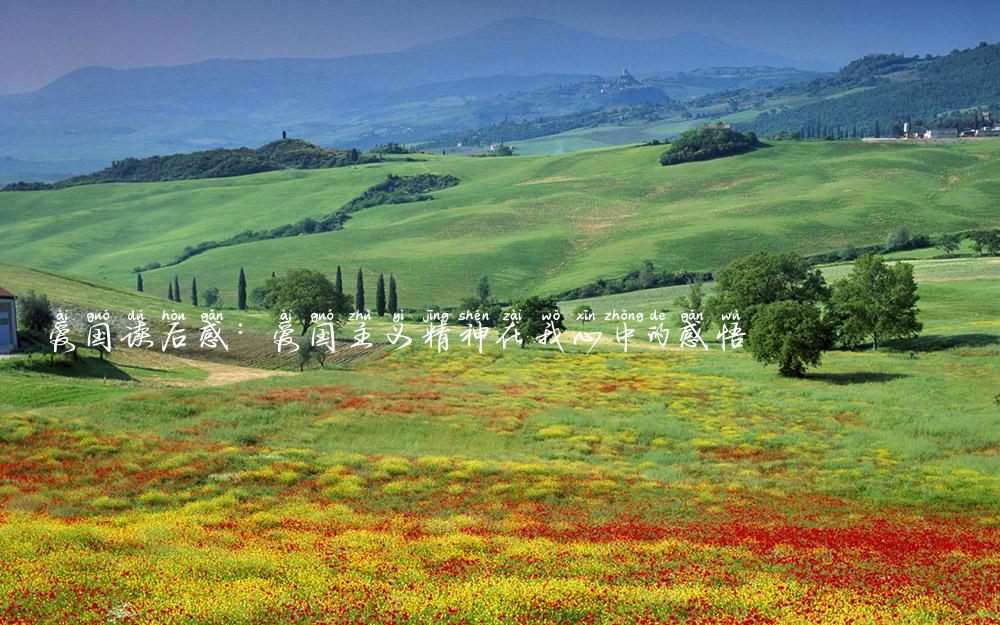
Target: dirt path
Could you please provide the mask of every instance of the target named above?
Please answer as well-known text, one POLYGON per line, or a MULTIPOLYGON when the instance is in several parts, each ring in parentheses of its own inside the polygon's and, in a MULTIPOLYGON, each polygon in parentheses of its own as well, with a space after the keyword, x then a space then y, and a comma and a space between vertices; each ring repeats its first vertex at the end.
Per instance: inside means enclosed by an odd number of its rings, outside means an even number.
POLYGON ((208 372, 209 376, 205 379, 192 383, 198 386, 217 386, 277 376, 286 376, 293 375, 293 372, 260 369, 219 363, 201 360, 178 358, 178 360, 189 366, 199 368, 208 372))

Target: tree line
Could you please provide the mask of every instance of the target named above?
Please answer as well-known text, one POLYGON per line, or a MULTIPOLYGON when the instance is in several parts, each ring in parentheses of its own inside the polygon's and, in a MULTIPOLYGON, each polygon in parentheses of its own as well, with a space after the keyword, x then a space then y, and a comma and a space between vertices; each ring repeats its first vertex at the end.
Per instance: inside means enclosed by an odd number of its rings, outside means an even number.
POLYGON ((25 191, 55 189, 88 184, 119 182, 156 182, 231 177, 285 169, 316 169, 335 168, 382 161, 381 155, 361 152, 355 148, 340 150, 323 148, 300 139, 284 139, 256 148, 219 149, 144 158, 127 158, 113 162, 111 166, 94 173, 73 177, 53 183, 15 183, 4 187, 2 191, 25 191))
MULTIPOLYGON (((459 184, 460 180, 453 175, 425 174, 402 176, 389 174, 385 181, 370 187, 334 212, 318 220, 311 217, 262 231, 247 230, 223 240, 204 241, 194 246, 186 246, 181 254, 167 264, 172 267, 192 257, 210 250, 258 241, 312 234, 342 229, 352 213, 375 206, 427 201, 434 199, 430 192, 448 188, 459 184)), ((133 272, 156 269, 162 266, 158 261, 134 268, 133 272)))
MULTIPOLYGON (((245 269, 240 267, 237 283, 237 309, 247 310, 251 303, 260 308, 272 308, 274 301, 290 298, 294 289, 306 284, 310 285, 308 290, 338 294, 331 303, 336 309, 345 313, 366 311, 366 297, 363 271, 360 267, 357 273, 356 288, 352 299, 344 292, 342 269, 338 264, 335 279, 328 288, 318 280, 317 275, 329 282, 320 272, 309 270, 295 270, 281 279, 273 272, 265 284, 248 292, 248 284, 245 269), (305 271, 312 271, 308 274, 301 274, 305 271), (288 291, 284 296, 281 291, 288 291), (352 301, 354 308, 350 308, 352 301)), ((379 317, 400 312, 397 289, 397 280, 391 272, 387 283, 384 273, 380 273, 376 282, 375 311, 379 317)), ((197 277, 192 277, 188 301, 192 306, 221 307, 223 302, 218 288, 213 286, 199 291, 197 277)), ((175 275, 168 283, 167 299, 179 303, 184 303, 179 276, 175 275)), ((137 274, 136 288, 137 292, 145 292, 144 278, 141 272, 137 274)))

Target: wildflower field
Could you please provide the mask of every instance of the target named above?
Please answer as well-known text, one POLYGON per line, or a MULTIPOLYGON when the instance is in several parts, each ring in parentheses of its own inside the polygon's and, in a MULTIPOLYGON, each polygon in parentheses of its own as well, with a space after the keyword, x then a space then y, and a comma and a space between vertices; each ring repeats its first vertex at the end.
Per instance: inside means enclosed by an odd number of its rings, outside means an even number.
POLYGON ((1000 427, 1000 320, 997 265, 969 262, 919 267, 926 336, 904 349, 829 353, 817 374, 805 379, 782 379, 741 353, 641 349, 562 354, 548 347, 478 353, 461 346, 440 354, 424 348, 377 355, 351 367, 209 385, 192 364, 110 362, 126 379, 93 373, 68 379, 54 368, 0 365, 0 623, 1000 623, 1000 427), (30 404, 32 390, 54 389, 51 402, 30 404))

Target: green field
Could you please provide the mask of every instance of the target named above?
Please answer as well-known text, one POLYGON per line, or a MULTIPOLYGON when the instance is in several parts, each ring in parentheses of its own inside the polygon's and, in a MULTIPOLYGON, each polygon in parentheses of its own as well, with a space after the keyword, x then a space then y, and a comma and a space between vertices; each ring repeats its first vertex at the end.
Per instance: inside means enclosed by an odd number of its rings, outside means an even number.
POLYGON ((334 170, 277 172, 237 178, 166 183, 94 185, 55 191, 0 194, 0 261, 55 270, 132 288, 132 267, 172 260, 186 245, 327 214, 389 173, 446 172, 462 179, 460 186, 434 193, 434 201, 372 208, 354 215, 342 231, 260 242, 211 251, 173 267, 145 273, 147 292, 161 296, 176 272, 185 288, 195 276, 202 287, 218 286, 227 305, 234 303, 236 276, 243 265, 253 287, 273 272, 306 265, 331 274, 339 263, 350 286, 357 266, 363 266, 371 284, 379 271, 398 275, 402 306, 450 305, 471 292, 478 276, 488 273, 500 297, 557 292, 602 277, 617 277, 649 258, 661 269, 715 270, 730 260, 764 248, 812 253, 882 242, 898 226, 929 234, 995 225, 1000 192, 994 182, 1000 172, 1000 141, 938 146, 832 143, 784 143, 744 156, 664 168, 655 163, 661 147, 619 148, 545 157, 475 158, 422 155, 423 161, 386 163, 334 170))

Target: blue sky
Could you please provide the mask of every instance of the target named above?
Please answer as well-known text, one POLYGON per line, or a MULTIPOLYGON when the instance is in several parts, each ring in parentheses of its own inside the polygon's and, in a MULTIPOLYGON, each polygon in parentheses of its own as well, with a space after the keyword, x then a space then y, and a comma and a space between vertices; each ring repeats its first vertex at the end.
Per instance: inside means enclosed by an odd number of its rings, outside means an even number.
POLYGON ((842 63, 871 51, 903 51, 909 54, 937 53, 1000 40, 1000 19, 987 13, 990 2, 957 0, 931 2, 924 0, 755 1, 587 0, 381 0, 353 1, 290 0, 266 2, 255 0, 0 0, 0 94, 33 90, 80 66, 102 65, 120 68, 195 62, 209 58, 324 57, 394 50, 462 33, 502 18, 528 16, 545 18, 601 35, 628 38, 655 38, 689 30, 785 57, 842 63))

